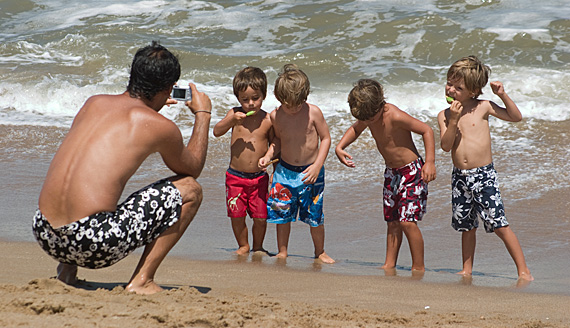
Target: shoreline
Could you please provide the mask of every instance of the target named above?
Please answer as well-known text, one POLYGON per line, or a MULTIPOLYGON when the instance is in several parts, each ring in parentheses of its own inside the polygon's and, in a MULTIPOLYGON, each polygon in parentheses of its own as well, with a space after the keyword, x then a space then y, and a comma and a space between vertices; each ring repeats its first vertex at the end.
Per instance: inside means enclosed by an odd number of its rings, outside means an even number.
POLYGON ((128 325, 133 327, 152 326, 245 327, 313 326, 340 327, 366 326, 381 327, 449 325, 471 327, 531 326, 536 327, 564 327, 570 323, 567 313, 570 296, 521 292, 499 288, 427 282, 400 277, 344 275, 318 271, 303 271, 279 265, 266 265, 250 256, 247 261, 215 261, 191 260, 169 255, 157 271, 156 282, 168 290, 148 297, 126 293, 122 287, 128 280, 139 258, 139 254, 133 254, 110 268, 95 270, 79 269, 79 277, 82 281, 78 288, 68 286, 54 279, 56 263, 34 243, 4 241, 0 239, 0 251, 8 265, 0 276, 3 315, 0 326, 31 326, 52 327, 92 322, 111 327, 128 325))

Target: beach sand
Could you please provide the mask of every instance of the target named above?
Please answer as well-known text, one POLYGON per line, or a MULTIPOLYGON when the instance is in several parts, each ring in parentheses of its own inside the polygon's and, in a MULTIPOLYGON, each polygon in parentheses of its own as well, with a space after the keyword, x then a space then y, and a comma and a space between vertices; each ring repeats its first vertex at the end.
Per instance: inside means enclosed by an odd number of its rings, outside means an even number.
POLYGON ((380 276, 360 276, 332 274, 319 271, 320 263, 314 263, 314 271, 295 270, 283 265, 265 265, 265 256, 254 254, 240 261, 196 261, 169 256, 157 272, 156 281, 166 290, 155 295, 143 296, 125 292, 123 286, 128 281, 139 255, 134 254, 110 268, 95 270, 80 269, 78 278, 83 279, 77 287, 68 286, 51 277, 55 274, 56 262, 47 256, 35 243, 19 242, 0 242, 0 252, 5 266, 0 274, 0 326, 7 327, 271 327, 568 327, 570 323, 569 309, 570 296, 526 293, 516 291, 458 284, 441 284, 416 281, 412 278, 380 276))

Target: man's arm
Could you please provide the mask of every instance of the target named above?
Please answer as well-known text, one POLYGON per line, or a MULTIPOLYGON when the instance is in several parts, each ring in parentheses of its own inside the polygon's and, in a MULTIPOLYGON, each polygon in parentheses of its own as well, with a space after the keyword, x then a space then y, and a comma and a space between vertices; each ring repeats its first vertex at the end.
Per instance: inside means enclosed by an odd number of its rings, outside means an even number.
POLYGON ((192 134, 186 147, 184 147, 181 133, 178 128, 170 132, 163 141, 161 148, 159 151, 165 163, 171 170, 177 174, 191 176, 197 179, 202 171, 206 159, 208 143, 209 125, 211 117, 211 103, 210 99, 205 93, 197 91, 196 86, 191 83, 190 86, 193 96, 191 102, 186 102, 186 104, 195 115, 196 118, 192 134))

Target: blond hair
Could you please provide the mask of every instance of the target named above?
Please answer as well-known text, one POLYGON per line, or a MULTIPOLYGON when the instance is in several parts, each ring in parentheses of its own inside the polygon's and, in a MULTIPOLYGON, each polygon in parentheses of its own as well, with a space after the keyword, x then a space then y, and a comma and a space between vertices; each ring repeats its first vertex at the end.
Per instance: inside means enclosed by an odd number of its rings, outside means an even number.
POLYGON ((477 57, 472 55, 473 56, 464 57, 454 62, 447 72, 447 79, 453 81, 463 79, 467 90, 475 94, 475 98, 482 94, 483 94, 482 89, 487 84, 491 70, 489 66, 483 64, 477 57))
POLYGON ((355 84, 348 96, 348 101, 352 115, 357 119, 363 121, 371 119, 381 110, 382 110, 386 102, 385 101, 382 85, 377 81, 370 79, 360 79, 355 84))
POLYGON ((265 100, 267 89, 267 79, 265 74, 260 68, 254 67, 245 67, 237 73, 233 80, 233 91, 235 96, 239 98, 239 92, 243 92, 249 87, 257 91, 261 91, 265 100))
POLYGON ((285 64, 283 67, 275 83, 274 92, 276 99, 283 104, 290 106, 298 106, 305 102, 310 92, 310 83, 307 75, 294 64, 285 64))

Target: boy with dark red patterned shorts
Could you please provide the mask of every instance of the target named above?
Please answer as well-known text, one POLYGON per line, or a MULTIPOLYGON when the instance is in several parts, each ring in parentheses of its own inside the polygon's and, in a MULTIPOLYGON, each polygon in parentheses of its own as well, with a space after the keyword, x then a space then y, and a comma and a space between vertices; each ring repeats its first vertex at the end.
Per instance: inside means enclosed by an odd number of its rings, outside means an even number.
POLYGON ((435 144, 433 130, 426 124, 414 118, 402 111, 394 105, 385 102, 382 86, 376 81, 368 79, 363 79, 358 81, 349 94, 348 99, 352 115, 358 120, 346 132, 335 149, 336 155, 343 164, 349 167, 356 167, 351 157, 344 149, 354 142, 368 126, 378 148, 386 163, 384 190, 384 216, 388 226, 387 237, 386 259, 382 269, 395 269, 397 258, 404 233, 408 241, 412 259, 412 271, 425 271, 423 237, 416 222, 421 220, 426 210, 427 198, 427 184, 436 178, 435 159, 435 144), (425 165, 412 139, 411 132, 422 135, 425 148, 425 165))

